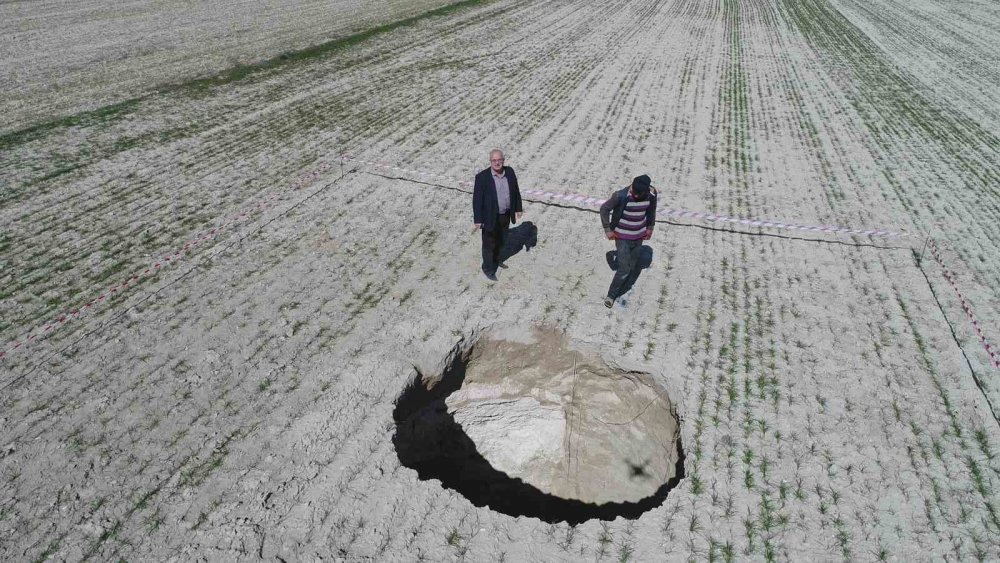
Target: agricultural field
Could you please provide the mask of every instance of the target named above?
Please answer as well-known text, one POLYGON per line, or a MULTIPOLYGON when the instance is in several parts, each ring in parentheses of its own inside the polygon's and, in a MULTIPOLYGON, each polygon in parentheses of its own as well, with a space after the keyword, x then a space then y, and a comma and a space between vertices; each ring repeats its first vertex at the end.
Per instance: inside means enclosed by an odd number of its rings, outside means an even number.
MULTIPOLYGON (((1000 560, 1000 176, 1000 5, 938 0, 512 0, 236 3, 135 2, 127 19, 98 2, 0 3, 0 356, 0 560, 345 560, 349 561, 1000 560), (425 478, 397 452, 399 407, 423 378, 446 374, 484 335, 510 325, 562 332, 576 351, 666 389, 679 421, 682 469, 660 502, 622 515, 561 519, 508 506, 496 511, 442 479, 425 478), (601 302, 612 274, 595 203, 642 172, 651 175, 661 206, 649 264, 627 296, 608 311, 601 302), (495 284, 482 277, 467 185, 495 146, 505 150, 527 200, 511 258, 495 284)), ((582 413, 589 398, 574 393, 566 417, 582 413)))
POLYGON ((292 58, 316 45, 336 39, 360 36, 375 27, 393 24, 448 5, 448 0, 384 0, 373 4, 356 1, 323 2, 316 0, 264 0, 252 3, 194 3, 181 0, 138 0, 114 5, 98 0, 87 0, 71 3, 61 0, 8 1, 0 5, 0 46, 4 55, 0 61, 0 109, 5 117, 1 129, 21 129, 40 122, 51 122, 54 117, 71 117, 85 110, 107 109, 117 103, 133 101, 138 95, 175 87, 195 77, 274 58, 292 58))

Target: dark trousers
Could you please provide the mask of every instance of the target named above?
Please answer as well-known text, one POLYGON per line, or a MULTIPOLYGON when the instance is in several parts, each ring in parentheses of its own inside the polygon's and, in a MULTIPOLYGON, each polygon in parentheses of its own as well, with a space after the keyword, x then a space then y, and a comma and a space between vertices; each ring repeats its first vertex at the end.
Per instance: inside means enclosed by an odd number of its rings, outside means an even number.
POLYGON ((487 273, 495 273, 501 258, 501 254, 510 224, 510 217, 509 213, 497 215, 496 225, 493 231, 489 231, 484 227, 482 230, 482 270, 487 273))
POLYGON ((608 291, 608 297, 616 299, 629 290, 638 278, 640 271, 640 252, 643 240, 624 240, 616 239, 617 268, 608 291))

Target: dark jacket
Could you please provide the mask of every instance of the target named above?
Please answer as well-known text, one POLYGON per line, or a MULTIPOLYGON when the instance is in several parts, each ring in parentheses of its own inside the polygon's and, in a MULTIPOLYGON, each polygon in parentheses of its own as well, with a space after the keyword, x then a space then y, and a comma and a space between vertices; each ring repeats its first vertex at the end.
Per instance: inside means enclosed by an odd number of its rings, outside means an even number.
MULTIPOLYGON (((473 196, 473 203, 474 223, 483 225, 484 229, 491 231, 495 229, 499 211, 495 186, 491 169, 487 168, 475 176, 473 196)), ((516 223, 515 212, 522 212, 522 202, 517 179, 513 169, 505 166, 504 171, 510 190, 511 215, 510 220, 511 224, 516 223)))
MULTIPOLYGON (((629 186, 613 193, 609 199, 601 206, 600 211, 601 220, 605 232, 611 232, 616 228, 624 212, 629 196, 629 186)), ((647 209, 646 219, 647 223, 647 229, 652 229, 655 223, 655 219, 657 199, 657 195, 655 189, 650 189, 648 198, 650 203, 647 209)))

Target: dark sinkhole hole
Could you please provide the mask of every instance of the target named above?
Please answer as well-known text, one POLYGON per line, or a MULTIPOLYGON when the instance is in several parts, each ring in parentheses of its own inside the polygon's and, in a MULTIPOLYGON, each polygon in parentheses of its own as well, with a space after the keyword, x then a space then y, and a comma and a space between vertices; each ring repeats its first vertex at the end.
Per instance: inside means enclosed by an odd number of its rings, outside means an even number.
POLYGON ((664 390, 647 374, 614 370, 595 357, 570 348, 564 336, 555 330, 534 329, 530 336, 520 332, 515 339, 480 338, 473 347, 455 351, 450 367, 434 377, 418 373, 396 403, 394 445, 401 464, 415 470, 422 481, 435 479, 477 505, 513 516, 534 517, 549 523, 577 524, 593 519, 635 518, 662 503, 684 475, 684 457, 680 441, 679 422, 664 390))

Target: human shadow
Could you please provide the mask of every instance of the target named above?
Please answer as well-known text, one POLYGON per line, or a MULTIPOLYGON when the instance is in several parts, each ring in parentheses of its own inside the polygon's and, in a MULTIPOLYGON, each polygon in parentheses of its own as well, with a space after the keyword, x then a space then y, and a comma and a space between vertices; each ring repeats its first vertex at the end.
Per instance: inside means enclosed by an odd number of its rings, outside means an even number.
POLYGON ((537 245, 537 238, 538 230, 534 223, 528 221, 520 224, 510 229, 507 233, 507 237, 501 250, 500 260, 503 262, 519 253, 522 249, 526 252, 528 252, 537 245))
MULTIPOLYGON (((647 245, 643 245, 640 249, 639 254, 639 269, 647 269, 651 267, 654 253, 653 248, 647 245)), ((614 271, 618 270, 617 250, 611 250, 606 253, 606 258, 609 268, 614 271)))
MULTIPOLYGON (((428 390, 422 383, 423 378, 420 374, 398 400, 393 415, 396 427, 392 440, 401 465, 416 470, 420 480, 439 480, 442 486, 458 492, 475 505, 517 517, 524 516, 537 518, 548 523, 566 522, 573 526, 591 519, 612 520, 618 517, 634 519, 663 503, 667 495, 684 477, 684 453, 679 439, 675 476, 661 486, 650 496, 635 502, 595 504, 561 497, 544 492, 532 485, 496 469, 478 451, 476 445, 448 411, 444 398, 460 387, 465 375, 465 360, 459 357, 438 383, 428 390)), ((631 472, 625 479, 647 479, 644 464, 638 466, 630 462, 631 472)))
MULTIPOLYGON (((639 277, 642 270, 650 268, 652 264, 654 252, 651 246, 646 245, 642 245, 639 250, 638 267, 633 270, 622 287, 621 292, 623 294, 627 292, 632 288, 639 277)), ((606 253, 606 258, 609 268, 614 271, 618 270, 617 250, 611 250, 606 253)))

